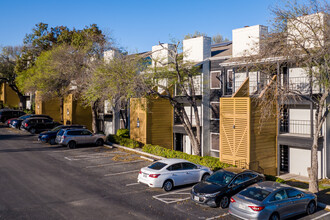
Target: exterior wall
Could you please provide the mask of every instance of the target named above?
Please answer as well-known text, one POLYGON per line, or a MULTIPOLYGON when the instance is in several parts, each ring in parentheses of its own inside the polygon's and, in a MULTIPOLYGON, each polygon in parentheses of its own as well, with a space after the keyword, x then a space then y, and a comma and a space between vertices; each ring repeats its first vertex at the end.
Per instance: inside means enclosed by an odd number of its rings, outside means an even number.
MULTIPOLYGON (((295 133, 300 134, 311 135, 311 130, 310 125, 311 121, 310 118, 310 114, 311 110, 309 109, 289 109, 289 133, 295 133)), ((313 113, 313 118, 315 118, 315 114, 316 110, 314 110, 313 113)))
MULTIPOLYGON (((307 168, 311 166, 311 151, 306 149, 302 149, 291 147, 289 145, 289 171, 290 173, 304 176, 308 176, 307 168)), ((321 159, 322 159, 322 155, 321 151, 318 151, 318 165, 319 169, 318 173, 318 177, 321 178, 323 177, 323 167, 324 165, 321 159)))
POLYGON ((232 30, 233 44, 232 51, 233 49, 233 57, 238 57, 250 55, 255 55, 259 53, 259 44, 260 38, 268 33, 268 27, 260 25, 256 25, 254 26, 246 27, 232 30))
POLYGON ((173 109, 168 100, 160 99, 153 99, 148 103, 147 122, 147 144, 159 145, 173 150, 173 109))
POLYGON ((183 43, 184 61, 199 62, 203 61, 211 56, 211 39, 210 37, 200 36, 201 37, 192 38, 184 40, 183 39, 183 43))
MULTIPOLYGON (((267 174, 274 175, 278 174, 277 173, 277 120, 275 116, 266 119, 261 122, 260 121, 262 114, 259 107, 256 102, 252 101, 251 114, 251 121, 250 154, 250 169, 261 171, 267 174)), ((275 113, 276 109, 273 109, 273 114, 276 115, 275 113)))
POLYGON ((161 44, 163 45, 158 45, 152 46, 152 66, 155 66, 155 62, 157 62, 157 66, 165 66, 161 64, 167 64, 171 59, 170 54, 169 54, 172 49, 172 52, 175 48, 174 45, 170 44, 161 44))
POLYGON ((1 100, 3 104, 8 106, 11 107, 19 107, 19 105, 20 101, 18 95, 9 87, 7 83, 2 83, 1 85, 1 89, 0 102, 1 100))
POLYGON ((51 116, 55 121, 59 122, 61 121, 60 108, 60 99, 58 98, 47 101, 42 101, 40 94, 37 91, 35 97, 36 111, 35 109, 36 114, 43 114, 51 116))

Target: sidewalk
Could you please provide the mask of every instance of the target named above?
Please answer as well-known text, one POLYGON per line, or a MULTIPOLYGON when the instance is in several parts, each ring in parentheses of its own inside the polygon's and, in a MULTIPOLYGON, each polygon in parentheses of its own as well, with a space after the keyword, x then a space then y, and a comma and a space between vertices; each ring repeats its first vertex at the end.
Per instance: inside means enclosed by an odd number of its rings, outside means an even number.
MULTIPOLYGON (((287 173, 285 174, 277 176, 287 182, 285 183, 291 186, 306 190, 308 190, 309 182, 309 178, 307 177, 294 174, 287 173)), ((330 188, 326 189, 324 189, 320 188, 320 190, 317 194, 318 202, 318 206, 327 210, 328 211, 330 211, 330 188)))

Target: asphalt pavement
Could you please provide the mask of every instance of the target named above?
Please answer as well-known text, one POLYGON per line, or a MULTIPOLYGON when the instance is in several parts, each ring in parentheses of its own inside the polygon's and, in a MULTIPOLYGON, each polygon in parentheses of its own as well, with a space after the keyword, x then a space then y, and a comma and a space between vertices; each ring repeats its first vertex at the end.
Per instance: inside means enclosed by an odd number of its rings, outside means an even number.
MULTIPOLYGON (((103 147, 86 146, 75 149, 69 149, 59 146, 51 146, 37 141, 37 136, 18 130, 0 126, 0 219, 128 219, 236 219, 229 215, 226 209, 202 207, 190 201, 189 196, 191 185, 178 188, 166 194, 162 189, 153 189, 137 183, 137 176, 140 169, 150 163, 136 154, 132 154, 115 148, 111 149, 103 147)), ((319 210, 312 216, 302 215, 294 219, 330 219, 330 214, 323 210, 319 210)))

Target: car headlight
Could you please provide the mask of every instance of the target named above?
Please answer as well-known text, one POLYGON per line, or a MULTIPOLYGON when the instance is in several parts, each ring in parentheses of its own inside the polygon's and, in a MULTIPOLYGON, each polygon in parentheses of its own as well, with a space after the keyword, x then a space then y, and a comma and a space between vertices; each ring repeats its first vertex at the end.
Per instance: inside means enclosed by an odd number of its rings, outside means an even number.
POLYGON ((218 192, 217 192, 210 194, 205 194, 205 197, 215 197, 221 194, 221 191, 218 192))

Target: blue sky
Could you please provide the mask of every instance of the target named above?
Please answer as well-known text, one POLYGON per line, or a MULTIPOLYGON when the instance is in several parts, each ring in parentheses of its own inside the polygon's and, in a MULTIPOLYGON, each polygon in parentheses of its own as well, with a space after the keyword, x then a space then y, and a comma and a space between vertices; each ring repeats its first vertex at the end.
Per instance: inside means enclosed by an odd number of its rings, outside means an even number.
POLYGON ((258 24, 269 25, 270 15, 269 7, 277 2, 276 0, 161 0, 96 0, 92 1, 82 0, 0 0, 0 8, 2 9, 0 15, 0 46, 15 45, 22 45, 23 39, 26 33, 30 33, 35 24, 42 22, 47 23, 51 27, 62 25, 72 28, 80 29, 87 25, 95 23, 105 32, 109 34, 116 39, 117 44, 130 52, 140 52, 151 50, 151 47, 159 42, 170 42, 173 38, 181 40, 185 34, 195 32, 195 30, 206 33, 210 36, 219 33, 230 39, 232 29, 238 28, 248 25, 254 25, 258 24))

